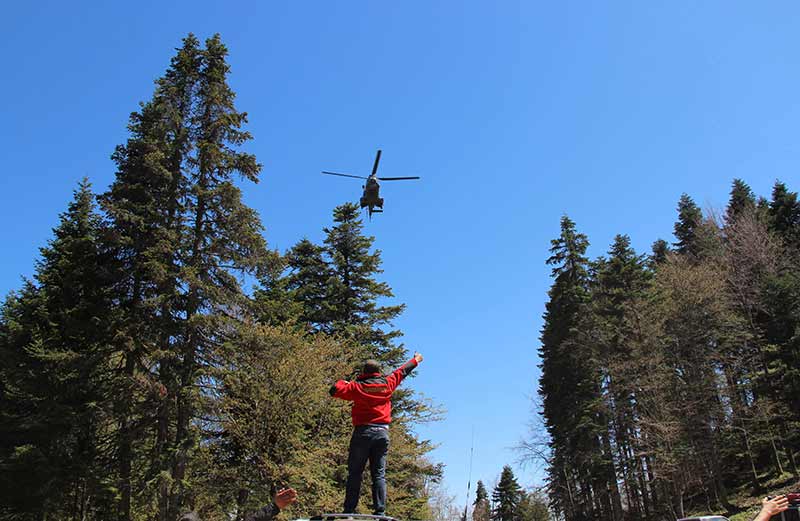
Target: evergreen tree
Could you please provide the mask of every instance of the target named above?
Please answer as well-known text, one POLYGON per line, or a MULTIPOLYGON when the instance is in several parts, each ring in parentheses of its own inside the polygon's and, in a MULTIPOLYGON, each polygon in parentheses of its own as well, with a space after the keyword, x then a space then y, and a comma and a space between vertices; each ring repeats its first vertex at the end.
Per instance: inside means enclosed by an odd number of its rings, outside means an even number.
MULTIPOLYGON (((667 243, 657 242, 649 262, 634 253, 626 236, 617 236, 607 256, 590 263, 585 257, 571 222, 562 223, 562 236, 553 243, 554 280, 542 330, 540 394, 543 400, 542 416, 550 438, 547 456, 549 501, 555 515, 567 519, 655 519, 684 517, 688 511, 722 509, 736 511, 727 494, 731 486, 749 485, 758 490, 766 471, 780 477, 787 471, 800 474, 794 457, 800 438, 795 435, 800 419, 794 412, 798 407, 797 336, 798 269, 791 238, 797 229, 791 218, 796 201, 785 186, 777 188, 769 205, 754 196, 742 181, 735 182, 724 230, 703 215, 687 195, 682 196, 676 228, 676 253, 667 256, 667 243)), ((539 443, 525 443, 527 450, 540 451, 539 443)), ((518 516, 526 516, 524 499, 518 516)))
POLYGON ((730 199, 726 211, 726 222, 731 223, 735 221, 737 217, 745 213, 752 213, 756 205, 756 200, 751 188, 745 182, 740 179, 734 179, 730 195, 730 199))
POLYGON ((629 236, 617 235, 608 253, 608 258, 599 260, 595 265, 591 296, 591 304, 582 327, 590 336, 585 339, 586 344, 593 344, 596 349, 603 402, 597 411, 600 428, 598 432, 602 447, 599 454, 602 467, 598 470, 604 477, 606 486, 599 491, 609 518, 622 519, 622 502, 615 463, 619 464, 621 474, 627 474, 631 484, 626 488, 628 506, 634 511, 644 509, 644 492, 634 481, 641 477, 644 467, 641 460, 635 456, 638 442, 636 423, 636 387, 626 364, 632 355, 631 340, 639 334, 636 325, 637 302, 644 297, 650 283, 650 274, 646 269, 646 260, 631 248, 629 236), (608 500, 604 489, 609 489, 608 500))
POLYGON ((769 204, 769 216, 771 227, 787 244, 797 247, 800 236, 800 204, 797 200, 797 192, 790 192, 784 183, 776 181, 772 193, 772 198, 769 204))
POLYGON ((19 294, 8 299, 0 317, 0 457, 4 463, 0 486, 0 513, 27 512, 35 516, 46 516, 54 511, 63 517, 91 518, 108 516, 112 497, 106 487, 105 465, 113 450, 103 439, 103 434, 110 426, 107 413, 113 367, 109 363, 109 342, 114 321, 107 289, 107 258, 101 243, 102 225, 94 207, 89 181, 83 180, 47 247, 41 249, 41 259, 36 266, 35 283, 29 281, 19 294))
POLYGON ((238 112, 233 105, 234 94, 227 83, 228 66, 226 62, 227 50, 218 35, 206 40, 198 73, 195 110, 191 122, 196 138, 192 148, 197 152, 186 160, 188 186, 186 204, 187 210, 179 244, 180 262, 180 279, 185 290, 179 315, 185 317, 183 330, 176 345, 178 355, 175 435, 169 451, 172 455, 171 476, 172 481, 167 518, 174 518, 185 506, 191 483, 186 473, 187 466, 199 444, 199 433, 193 421, 199 412, 200 400, 196 384, 204 376, 204 369, 212 365, 232 311, 246 306, 246 298, 240 287, 236 274, 255 273, 262 268, 267 258, 266 245, 261 233, 262 226, 256 213, 242 203, 240 190, 234 183, 235 174, 256 183, 261 167, 253 155, 239 151, 239 147, 251 139, 250 133, 240 129, 247 120, 246 114, 238 112))
POLYGON ((551 497, 555 507, 569 519, 593 509, 593 504, 589 473, 589 460, 593 458, 591 445, 595 442, 593 428, 585 429, 594 419, 595 404, 599 394, 599 385, 594 373, 593 354, 586 345, 579 345, 575 334, 588 299, 589 273, 589 262, 585 255, 588 244, 586 236, 576 231, 574 222, 564 215, 561 220, 561 235, 552 241, 551 256, 546 262, 553 267, 552 274, 555 280, 549 292, 549 300, 546 306, 539 353, 542 373, 539 384, 539 392, 543 402, 542 416, 550 438, 551 461, 548 469, 551 497))
POLYGON ((403 312, 405 305, 383 306, 378 305, 378 299, 394 297, 387 283, 377 281, 374 275, 382 273, 380 251, 370 251, 375 238, 363 235, 363 223, 358 206, 349 202, 333 209, 334 227, 325 228, 325 251, 329 259, 330 276, 327 291, 324 332, 340 334, 367 348, 368 355, 393 367, 404 362, 405 350, 393 342, 403 333, 391 328, 391 322, 403 312))
POLYGON ((154 453, 149 474, 141 477, 147 483, 157 483, 158 519, 174 519, 186 503, 192 480, 185 472, 200 439, 195 419, 202 399, 196 383, 215 362, 215 353, 230 320, 240 317, 249 304, 237 281, 240 274, 263 271, 270 258, 261 235, 262 227, 255 212, 241 203, 241 191, 234 182, 235 175, 256 182, 260 168, 254 156, 239 150, 251 137, 242 129, 247 115, 234 109, 234 95, 227 83, 227 51, 217 35, 207 40, 202 50, 196 38, 189 34, 164 77, 159 80, 153 99, 131 116, 131 138, 114 156, 118 166, 117 179, 103 199, 114 233, 121 262, 119 288, 128 326, 122 338, 128 384, 120 395, 120 519, 127 521, 131 516, 132 464, 136 452, 134 431, 154 431, 154 453), (133 383, 142 377, 165 391, 156 405, 157 418, 137 417, 133 383))
POLYGON ((678 204, 678 220, 674 226, 674 234, 677 240, 674 244, 678 253, 685 254, 696 255, 699 253, 697 242, 698 231, 703 222, 703 217, 702 212, 692 199, 686 193, 682 194, 678 204))
POLYGON ((519 515, 518 509, 522 498, 522 491, 516 479, 510 466, 506 465, 503 469, 500 479, 492 494, 492 499, 495 505, 491 519, 495 521, 519 521, 519 515))
POLYGON ((652 253, 650 258, 650 262, 651 266, 656 266, 662 263, 666 260, 667 256, 671 250, 668 242, 662 239, 658 239, 652 244, 651 249, 652 253))
POLYGON ((307 239, 303 239, 294 246, 287 254, 287 263, 290 271, 286 279, 287 290, 291 292, 292 299, 301 306, 301 320, 317 331, 333 332, 333 324, 330 316, 332 304, 328 301, 329 288, 333 275, 332 270, 324 258, 325 248, 314 244, 307 239))
POLYGON ((473 503, 473 510, 472 517, 473 521, 489 521, 491 513, 488 493, 482 481, 478 480, 476 488, 476 497, 473 503))
POLYGON ((130 116, 129 130, 130 136, 125 145, 118 146, 112 158, 117 166, 116 179, 100 200, 109 221, 111 244, 115 251, 116 265, 115 295, 123 315, 116 337, 118 349, 123 357, 123 370, 119 383, 115 408, 119 424, 117 453, 120 497, 119 520, 130 520, 135 499, 141 504, 150 502, 146 495, 159 494, 159 519, 164 520, 167 513, 170 458, 168 454, 177 392, 178 355, 173 348, 182 334, 181 308, 182 294, 180 277, 181 243, 186 216, 190 186, 186 171, 193 149, 194 131, 190 122, 195 108, 196 87, 201 59, 199 41, 190 34, 184 40, 165 75, 157 81, 153 98, 130 116), (152 455, 145 475, 134 476, 133 471, 142 451, 149 450, 140 432, 155 430, 152 455), (143 381, 146 388, 158 389, 156 403, 150 403, 140 392, 143 381), (133 497, 135 491, 149 491, 138 499, 133 497), (156 483, 157 492, 142 483, 156 483), (156 410, 155 419, 147 411, 149 406, 156 410))

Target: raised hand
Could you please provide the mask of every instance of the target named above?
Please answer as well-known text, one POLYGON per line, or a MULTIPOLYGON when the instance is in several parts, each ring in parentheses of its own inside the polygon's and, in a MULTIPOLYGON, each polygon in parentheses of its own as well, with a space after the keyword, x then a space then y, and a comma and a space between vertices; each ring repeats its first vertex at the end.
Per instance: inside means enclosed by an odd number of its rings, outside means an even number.
POLYGON ((764 498, 762 501, 762 509, 753 521, 768 521, 772 516, 780 513, 788 509, 789 503, 788 499, 784 494, 769 498, 764 498))
POLYGON ((274 501, 276 505, 279 509, 283 509, 287 506, 297 501, 297 494, 295 490, 291 488, 286 488, 278 491, 274 497, 274 501))

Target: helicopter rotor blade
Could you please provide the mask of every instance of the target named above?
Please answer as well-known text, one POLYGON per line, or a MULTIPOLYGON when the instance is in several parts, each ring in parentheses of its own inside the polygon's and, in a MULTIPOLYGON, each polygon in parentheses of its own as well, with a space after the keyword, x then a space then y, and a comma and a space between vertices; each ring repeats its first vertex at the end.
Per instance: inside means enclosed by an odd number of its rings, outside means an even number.
POLYGON ((338 176, 354 178, 363 179, 369 179, 366 177, 353 175, 340 173, 324 171, 322 171, 322 174, 338 176))
POLYGON ((372 171, 372 176, 375 176, 377 171, 381 155, 381 151, 380 148, 377 152, 374 164, 372 171))
POLYGON ((418 176, 413 176, 411 177, 378 177, 377 179, 384 181, 403 180, 417 180, 421 178, 418 176))

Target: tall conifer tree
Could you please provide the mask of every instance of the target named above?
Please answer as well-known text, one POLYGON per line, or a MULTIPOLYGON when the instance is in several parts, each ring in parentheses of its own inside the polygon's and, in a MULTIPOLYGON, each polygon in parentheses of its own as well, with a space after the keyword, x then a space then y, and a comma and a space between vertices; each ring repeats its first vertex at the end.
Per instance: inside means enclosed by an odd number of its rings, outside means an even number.
POLYGON ((405 353, 402 346, 397 346, 394 342, 402 333, 392 328, 391 322, 403 312, 405 305, 383 306, 378 303, 379 299, 394 297, 388 284, 376 280, 375 275, 382 273, 380 251, 371 251, 374 238, 363 234, 363 222, 359 214, 360 210, 355 204, 348 203, 333 209, 334 226, 325 229, 326 237, 324 242, 329 261, 330 277, 328 286, 326 318, 328 332, 342 334, 368 349, 369 355, 393 366, 402 364, 405 353))
POLYGON ((494 521, 517 521, 520 502, 522 498, 522 490, 517 481, 510 466, 506 465, 502 471, 500 479, 492 494, 492 499, 494 504, 494 508, 491 518, 494 521))
POLYGON ((2 499, 0 504, 39 513, 56 512, 63 517, 92 518, 110 516, 111 498, 104 484, 108 476, 106 466, 114 450, 102 438, 110 426, 108 414, 111 391, 109 384, 113 377, 109 346, 114 320, 108 285, 108 259, 101 242, 102 226, 95 209, 89 182, 83 180, 47 247, 41 249, 41 260, 37 263, 35 282, 28 282, 20 293, 7 301, 0 320, 0 459, 5 462, 0 489, 13 495, 2 499))
POLYGON ((677 240, 674 244, 678 253, 696 255, 699 253, 698 243, 698 233, 703 221, 703 217, 702 212, 691 197, 685 193, 681 195, 678 205, 678 220, 674 226, 674 234, 677 240))
POLYGON ((579 427, 591 421, 593 406, 599 394, 598 383, 593 376, 592 354, 578 345, 575 333, 588 298, 589 262, 586 256, 588 241, 585 235, 577 232, 573 221, 564 215, 561 220, 561 232, 559 237, 551 241, 551 255, 547 263, 553 266, 552 275, 555 279, 548 296, 539 352, 542 373, 539 384, 539 392, 543 402, 542 416, 550 438, 551 458, 548 477, 554 505, 568 518, 593 510, 588 459, 592 458, 587 445, 593 442, 583 434, 594 435, 593 429, 586 430, 579 427))
POLYGON ((478 480, 476 487, 476 497, 473 503, 473 510, 472 517, 473 521, 489 521, 491 515, 489 499, 488 493, 482 481, 478 480))
POLYGON ((734 179, 730 195, 730 199, 726 211, 726 221, 730 223, 734 222, 741 214, 751 213, 755 210, 756 202, 755 196, 750 188, 745 182, 740 179, 734 179))

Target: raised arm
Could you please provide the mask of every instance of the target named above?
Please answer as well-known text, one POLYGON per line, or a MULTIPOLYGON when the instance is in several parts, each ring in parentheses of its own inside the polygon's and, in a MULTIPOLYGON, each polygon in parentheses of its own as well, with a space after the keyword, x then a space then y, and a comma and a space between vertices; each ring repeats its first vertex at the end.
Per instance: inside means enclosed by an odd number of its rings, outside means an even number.
POLYGON ((397 369, 390 375, 387 378, 387 384, 390 391, 394 391, 405 377, 409 375, 418 365, 423 359, 422 355, 419 353, 415 353, 414 357, 397 369))
POLYGON ((246 516, 244 521, 271 521, 280 511, 296 501, 297 499, 297 494, 295 490, 291 488, 286 489, 282 489, 274 496, 272 504, 265 506, 258 510, 246 516))
POLYGON ((332 397, 341 399, 346 400, 353 400, 354 395, 354 391, 356 383, 354 382, 343 380, 338 380, 329 388, 329 393, 332 397))

